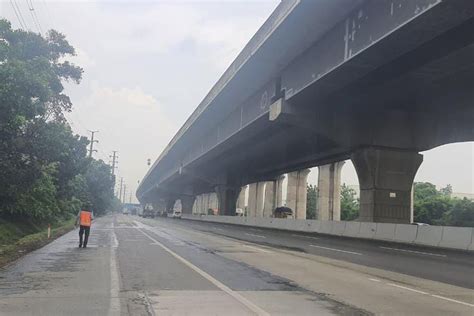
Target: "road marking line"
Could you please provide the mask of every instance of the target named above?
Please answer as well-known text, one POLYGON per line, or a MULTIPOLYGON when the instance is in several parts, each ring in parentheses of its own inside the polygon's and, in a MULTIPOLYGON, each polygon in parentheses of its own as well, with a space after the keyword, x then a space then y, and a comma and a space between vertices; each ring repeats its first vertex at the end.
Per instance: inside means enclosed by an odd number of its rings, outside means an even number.
POLYGON ((403 249, 387 247, 379 246, 379 248, 391 250, 406 252, 413 253, 428 255, 435 256, 443 257, 447 257, 446 255, 431 253, 418 251, 403 249))
POLYGON ((196 272, 205 278, 212 283, 217 287, 238 301, 252 311, 258 315, 271 315, 265 311, 241 295, 228 287, 201 269, 177 254, 157 240, 152 237, 141 229, 137 228, 140 231, 151 240, 155 242, 163 249, 177 259, 196 272))
POLYGON ((262 235, 258 235, 249 233, 245 233, 245 235, 256 237, 261 238, 266 238, 266 237, 262 235))
POLYGON ((414 289, 407 287, 392 283, 387 283, 388 285, 399 288, 414 292, 425 295, 429 295, 429 293, 428 293, 414 289))
POLYGON ((372 278, 369 278, 369 280, 376 282, 382 282, 380 280, 372 278))
POLYGON ((249 229, 253 231, 257 231, 261 232, 262 230, 261 229, 251 228, 249 229))
POLYGON ((313 239, 320 239, 317 237, 309 236, 296 234, 292 234, 291 236, 304 238, 313 239))
POLYGON ((222 231, 223 229, 215 227, 214 228, 214 229, 222 231))
POLYGON ((468 306, 473 307, 474 307, 474 304, 472 304, 465 302, 456 300, 441 296, 433 294, 430 295, 433 297, 434 297, 445 300, 457 303, 468 306))
POLYGON ((242 245, 245 247, 256 250, 261 252, 268 253, 272 253, 274 252, 270 251, 260 248, 249 245, 242 245))
POLYGON ((112 230, 112 242, 110 254, 110 303, 108 313, 109 316, 116 315, 120 315, 121 313, 120 308, 121 310, 119 294, 120 287, 117 262, 116 255, 116 250, 118 246, 118 241, 114 230, 112 230))
POLYGON ((318 248, 329 250, 341 252, 346 253, 357 255, 362 255, 362 253, 353 252, 349 251, 343 250, 332 248, 320 246, 310 244, 309 246, 313 247, 318 248))

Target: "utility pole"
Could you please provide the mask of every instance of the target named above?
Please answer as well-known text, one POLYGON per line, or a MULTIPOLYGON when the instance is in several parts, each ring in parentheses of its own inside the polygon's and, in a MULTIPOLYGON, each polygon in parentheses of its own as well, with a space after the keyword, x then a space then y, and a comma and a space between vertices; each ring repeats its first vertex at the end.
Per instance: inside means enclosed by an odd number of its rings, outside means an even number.
POLYGON ((131 205, 132 201, 132 192, 130 192, 129 198, 129 202, 131 205))
POLYGON ((123 194, 123 199, 122 203, 126 203, 126 191, 127 187, 125 183, 124 185, 123 194))
POLYGON ((117 151, 113 151, 113 154, 108 157, 112 158, 112 165, 111 167, 112 171, 112 175, 115 175, 115 169, 117 168, 116 164, 118 163, 117 158, 118 158, 117 153, 117 151))
POLYGON ((122 191, 123 181, 123 177, 121 177, 120 186, 119 193, 119 197, 118 197, 121 202, 122 202, 122 191))
POLYGON ((94 131, 88 130, 91 134, 91 138, 89 152, 89 157, 92 157, 92 153, 95 151, 96 152, 98 151, 93 149, 93 145, 94 143, 98 143, 98 140, 94 140, 94 134, 98 132, 99 131, 94 131))

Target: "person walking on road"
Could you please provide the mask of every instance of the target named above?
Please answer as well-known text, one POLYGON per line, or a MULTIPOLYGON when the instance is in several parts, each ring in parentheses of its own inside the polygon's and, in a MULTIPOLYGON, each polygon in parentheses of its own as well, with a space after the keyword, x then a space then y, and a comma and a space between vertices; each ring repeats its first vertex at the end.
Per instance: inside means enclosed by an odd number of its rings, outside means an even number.
POLYGON ((88 239, 90 233, 90 229, 93 218, 93 212, 89 209, 91 208, 87 207, 79 211, 78 216, 77 214, 76 226, 76 228, 78 224, 80 226, 79 231, 79 248, 85 248, 87 247, 88 239), (83 236, 85 233, 84 239, 83 241, 83 236))

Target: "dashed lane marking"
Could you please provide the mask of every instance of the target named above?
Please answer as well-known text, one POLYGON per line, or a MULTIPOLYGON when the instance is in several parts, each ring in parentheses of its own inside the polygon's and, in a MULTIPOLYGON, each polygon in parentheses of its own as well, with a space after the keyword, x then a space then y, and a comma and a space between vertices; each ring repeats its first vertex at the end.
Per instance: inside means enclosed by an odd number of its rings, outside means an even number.
POLYGON ((256 237, 261 238, 267 238, 265 236, 261 235, 253 234, 249 233, 245 233, 245 235, 256 237))
POLYGON ((391 286, 403 289, 414 292, 425 295, 428 295, 428 293, 418 290, 407 287, 392 283, 386 283, 390 286, 391 286))
POLYGON ((357 255, 362 255, 364 254, 360 253, 349 251, 338 249, 326 247, 314 245, 310 244, 309 246, 311 247, 323 249, 328 250, 340 252, 352 254, 357 255))
POLYGON ((396 248, 394 248, 381 246, 379 248, 390 250, 405 252, 420 254, 427 255, 442 257, 447 257, 446 255, 433 253, 424 252, 411 250, 396 248))
POLYGON ((312 239, 320 239, 317 237, 309 236, 297 234, 292 234, 291 236, 303 238, 312 239))
POLYGON ((265 253, 272 253, 274 252, 270 251, 257 247, 249 245, 242 245, 245 247, 251 249, 255 249, 253 250, 259 251, 265 253))

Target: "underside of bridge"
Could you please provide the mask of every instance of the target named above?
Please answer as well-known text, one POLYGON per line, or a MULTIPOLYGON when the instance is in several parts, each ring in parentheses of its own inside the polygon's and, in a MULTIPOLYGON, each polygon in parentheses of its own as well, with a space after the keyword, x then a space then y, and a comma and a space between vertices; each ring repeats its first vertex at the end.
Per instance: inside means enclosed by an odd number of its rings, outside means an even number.
MULTIPOLYGON (((182 199, 183 211, 190 212, 195 195, 210 192, 217 192, 220 214, 234 215, 241 185, 277 179, 281 174, 348 159, 352 160, 357 172, 361 188, 360 221, 410 222, 411 188, 415 174, 422 161, 420 152, 443 144, 474 140, 474 1, 354 1, 348 12, 317 38, 287 45, 286 49, 296 51, 293 57, 271 67, 266 64, 271 55, 292 32, 312 28, 307 25, 299 25, 324 8, 311 1, 284 1, 274 15, 280 18, 278 27, 270 17, 274 29, 213 99, 156 162, 140 186, 137 195, 141 202, 182 199), (252 76, 270 67, 265 80, 259 83, 252 76), (253 82, 252 90, 246 89, 253 82)), ((268 20, 248 45, 268 26, 268 20)))

